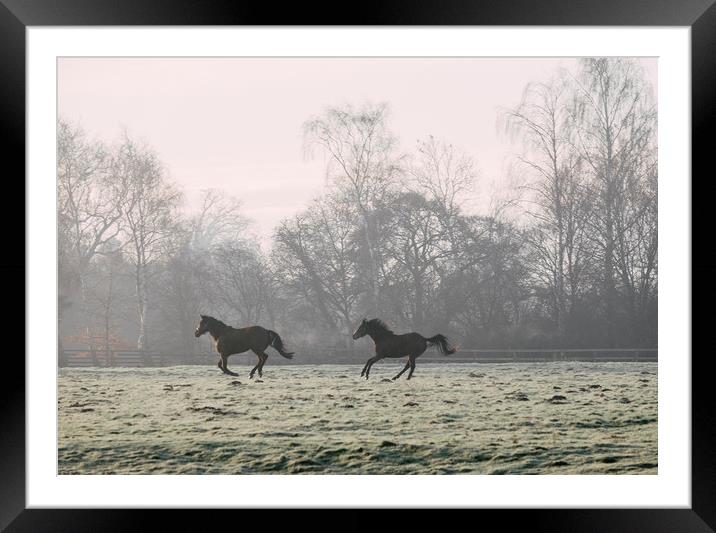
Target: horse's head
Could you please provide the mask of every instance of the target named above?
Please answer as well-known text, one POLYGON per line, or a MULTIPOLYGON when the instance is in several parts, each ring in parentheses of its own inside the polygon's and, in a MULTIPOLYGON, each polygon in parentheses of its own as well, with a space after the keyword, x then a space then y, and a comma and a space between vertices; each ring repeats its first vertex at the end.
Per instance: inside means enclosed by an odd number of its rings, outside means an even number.
POLYGON ((209 325, 207 317, 203 315, 200 315, 200 319, 201 319, 195 330, 195 337, 199 337, 208 331, 208 327, 209 325))
POLYGON ((364 318, 359 326, 355 332, 353 333, 352 338, 355 340, 364 336, 367 334, 367 320, 364 318))

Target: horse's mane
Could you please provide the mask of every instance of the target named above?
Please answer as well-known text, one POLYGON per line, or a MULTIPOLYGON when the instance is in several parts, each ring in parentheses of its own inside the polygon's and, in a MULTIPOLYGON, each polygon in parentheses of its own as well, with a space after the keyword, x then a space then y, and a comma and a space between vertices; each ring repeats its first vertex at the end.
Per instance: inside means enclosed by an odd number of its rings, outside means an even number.
POLYGON ((229 327, 228 325, 218 319, 215 318, 211 316, 203 315, 202 316, 202 317, 211 323, 215 325, 223 326, 225 327, 229 327))
POLYGON ((393 334, 393 332, 381 319, 375 318, 367 321, 367 325, 370 329, 379 331, 385 333, 393 334))

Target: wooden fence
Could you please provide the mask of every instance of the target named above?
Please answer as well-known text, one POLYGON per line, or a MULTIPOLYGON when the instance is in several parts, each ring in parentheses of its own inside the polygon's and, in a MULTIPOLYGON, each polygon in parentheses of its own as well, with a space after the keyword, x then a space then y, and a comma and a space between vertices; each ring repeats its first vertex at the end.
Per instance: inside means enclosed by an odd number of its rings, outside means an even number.
MULTIPOLYGON (((461 349, 455 354, 444 357, 432 349, 419 358, 421 363, 496 363, 574 361, 601 362, 616 361, 631 361, 656 362, 658 358, 658 349, 629 348, 607 349, 598 348, 588 349, 461 349)), ((118 350, 113 351, 65 350, 58 354, 58 364, 62 367, 158 367, 182 365, 215 365, 218 357, 214 354, 183 354, 118 350)), ((292 364, 362 364, 372 353, 361 350, 297 350, 295 358, 289 362, 276 354, 271 354, 270 363, 275 365, 292 364)), ((252 362, 255 356, 250 353, 233 356, 229 361, 235 365, 246 364, 247 359, 252 362)))

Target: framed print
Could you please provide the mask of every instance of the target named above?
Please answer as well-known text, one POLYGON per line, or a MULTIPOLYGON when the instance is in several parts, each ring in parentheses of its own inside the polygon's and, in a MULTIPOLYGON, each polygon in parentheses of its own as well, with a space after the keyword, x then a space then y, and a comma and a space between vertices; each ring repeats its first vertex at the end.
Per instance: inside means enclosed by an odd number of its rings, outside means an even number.
MULTIPOLYGON (((691 275, 714 268, 706 260, 691 267, 692 232, 704 231, 708 210, 691 208, 691 172, 705 167, 705 133, 713 108, 715 9, 708 1, 656 8, 639 3, 526 7, 520 2, 491 10, 449 4, 434 10, 400 7, 366 10, 361 20, 308 20, 308 12, 272 14, 236 6, 129 4, 117 10, 7 1, 3 6, 4 126, 10 134, 9 153, 26 177, 26 264, 9 253, 3 264, 8 280, 26 273, 25 360, 10 360, 3 411, 2 526, 18 532, 56 528, 127 529, 140 508, 370 508, 517 509, 537 529, 708 530, 716 521, 710 496, 714 488, 705 361, 692 346, 692 324, 709 318, 708 308, 691 314, 691 275)), ((19 313, 11 313, 5 324, 16 338, 19 313)), ((18 215, 7 213, 6 225, 16 228, 18 215)), ((696 293, 705 301, 710 283, 696 293)))

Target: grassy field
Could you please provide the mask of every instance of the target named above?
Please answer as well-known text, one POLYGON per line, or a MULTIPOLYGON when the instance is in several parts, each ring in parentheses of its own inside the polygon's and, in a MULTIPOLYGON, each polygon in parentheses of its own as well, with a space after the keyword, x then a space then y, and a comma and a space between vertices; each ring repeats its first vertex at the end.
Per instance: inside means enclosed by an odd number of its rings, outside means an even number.
POLYGON ((266 366, 262 380, 248 380, 248 371, 254 360, 231 358, 230 366, 240 377, 225 376, 215 367, 182 366, 162 368, 62 368, 59 373, 59 474, 590 474, 657 474, 657 364, 651 363, 419 364, 411 381, 389 381, 405 363, 401 360, 381 361, 372 368, 370 381, 359 378, 362 365, 266 366))

